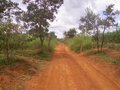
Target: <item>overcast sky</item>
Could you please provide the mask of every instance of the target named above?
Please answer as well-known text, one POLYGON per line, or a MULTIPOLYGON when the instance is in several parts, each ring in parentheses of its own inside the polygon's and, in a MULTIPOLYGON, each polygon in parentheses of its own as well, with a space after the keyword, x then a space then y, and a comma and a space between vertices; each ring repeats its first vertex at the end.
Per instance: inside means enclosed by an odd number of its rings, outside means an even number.
MULTIPOLYGON (((67 31, 71 28, 78 28, 79 24, 79 21, 80 17, 85 15, 85 9, 88 7, 92 9, 95 13, 99 13, 103 11, 104 9, 105 11, 106 6, 110 4, 115 4, 115 9, 120 10, 120 0, 64 0, 64 1, 63 5, 59 8, 58 13, 56 15, 56 20, 55 18, 54 22, 50 23, 51 24, 49 28, 51 32, 52 31, 56 32, 56 35, 60 38, 64 37, 63 36, 63 32, 65 31, 67 31)), ((26 10, 26 7, 25 6, 21 4, 22 0, 12 0, 14 1, 18 1, 16 2, 20 3, 20 7, 25 10, 26 10)))

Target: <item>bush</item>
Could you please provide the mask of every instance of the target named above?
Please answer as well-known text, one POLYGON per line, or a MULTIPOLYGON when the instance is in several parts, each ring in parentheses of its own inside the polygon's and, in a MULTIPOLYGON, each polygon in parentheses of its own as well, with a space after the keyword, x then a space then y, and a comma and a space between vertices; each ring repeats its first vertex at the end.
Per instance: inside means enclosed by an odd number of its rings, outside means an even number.
POLYGON ((116 31, 106 33, 105 36, 106 42, 112 43, 110 42, 116 43, 120 43, 120 30, 116 30, 116 31))
MULTIPOLYGON (((36 49, 40 48, 41 43, 39 38, 37 38, 27 43, 28 48, 31 48, 36 49)), ((55 39, 51 40, 51 44, 49 48, 48 45, 48 39, 45 39, 43 46, 43 48, 48 50, 50 50, 48 49, 53 50, 57 42, 57 40, 55 39)))
POLYGON ((10 57, 8 61, 5 56, 3 55, 5 54, 0 54, 0 65, 9 65, 10 66, 16 64, 18 62, 22 61, 24 60, 15 56, 10 57))
POLYGON ((28 49, 29 48, 39 48, 40 46, 40 40, 41 39, 37 38, 29 42, 27 42, 28 49))
POLYGON ((87 50, 93 47, 94 45, 93 41, 92 43, 92 38, 88 36, 79 36, 81 35, 77 36, 73 38, 65 40, 65 42, 70 48, 76 52, 79 52, 87 50))
POLYGON ((19 52, 18 50, 16 54, 18 55, 27 56, 36 57, 40 57, 40 59, 49 59, 53 50, 54 50, 55 46, 57 42, 57 40, 55 39, 51 40, 51 42, 50 46, 48 46, 48 42, 49 42, 47 38, 45 40, 43 46, 43 48, 41 48, 41 43, 39 38, 37 38, 31 41, 28 41, 27 44, 28 48, 27 46, 26 50, 24 50, 24 52, 19 50, 19 52))
POLYGON ((119 49, 120 51, 120 44, 112 43, 107 43, 105 47, 112 49, 117 49, 118 50, 119 49))

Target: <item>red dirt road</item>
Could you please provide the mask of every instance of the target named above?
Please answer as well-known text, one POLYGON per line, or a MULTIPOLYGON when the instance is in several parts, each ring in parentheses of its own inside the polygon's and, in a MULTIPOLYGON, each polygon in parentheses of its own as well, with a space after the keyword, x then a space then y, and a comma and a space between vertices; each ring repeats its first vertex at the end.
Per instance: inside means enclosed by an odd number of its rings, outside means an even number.
POLYGON ((26 82, 27 90, 120 90, 120 85, 116 83, 112 80, 111 80, 104 75, 96 69, 89 63, 85 60, 86 58, 81 55, 82 56, 79 56, 73 52, 67 47, 63 44, 58 44, 56 48, 55 49, 51 63, 45 71, 34 76, 33 76, 31 80, 26 82))

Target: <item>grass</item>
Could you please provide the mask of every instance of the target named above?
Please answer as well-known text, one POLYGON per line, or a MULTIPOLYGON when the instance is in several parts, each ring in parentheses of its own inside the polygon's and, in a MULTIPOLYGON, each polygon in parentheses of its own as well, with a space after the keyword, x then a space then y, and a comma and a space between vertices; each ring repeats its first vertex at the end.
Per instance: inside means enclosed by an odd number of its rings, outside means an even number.
POLYGON ((51 53, 47 51, 40 51, 38 54, 40 55, 42 60, 47 59, 45 60, 49 60, 51 56, 51 53))
POLYGON ((106 62, 114 64, 120 64, 120 57, 116 55, 117 56, 113 55, 100 55, 95 58, 97 59, 102 59, 106 62))
POLYGON ((17 85, 16 88, 16 90, 25 90, 25 85, 17 85))
POLYGON ((27 43, 28 47, 28 49, 27 47, 24 51, 20 50, 16 51, 16 55, 24 56, 31 57, 39 59, 46 59, 46 60, 50 59, 51 56, 57 42, 57 40, 56 39, 52 40, 51 41, 50 48, 48 45, 48 41, 49 40, 45 39, 44 44, 42 49, 41 50, 40 44, 40 40, 41 39, 37 38, 36 39, 32 41, 27 43))
POLYGON ((116 60, 111 62, 114 64, 120 64, 120 56, 116 56, 116 57, 113 58, 116 60))
MULTIPOLYGON (((33 75, 38 72, 43 72, 45 67, 46 68, 49 65, 46 60, 50 60, 53 51, 57 42, 57 40, 55 40, 55 39, 51 41, 50 47, 48 47, 48 42, 47 38, 44 42, 43 48, 41 50, 40 45, 41 44, 39 38, 37 38, 34 40, 26 42, 27 44, 25 48, 21 49, 14 50, 14 54, 11 55, 14 55, 10 57, 7 61, 5 56, 1 51, 0 56, 0 75, 7 76, 11 81, 11 79, 16 82, 18 81, 18 82, 22 82, 28 80, 30 80, 33 75), (24 58, 21 57, 26 57, 26 55, 28 60, 27 60, 24 58)), ((9 82, 9 79, 7 83, 10 83, 10 86, 9 84, 4 86, 3 84, 2 86, 2 81, 0 81, 0 90, 25 90, 25 86, 21 83, 19 84, 21 85, 11 85, 12 82, 9 82)))
POLYGON ((9 60, 6 60, 5 56, 2 54, 0 56, 0 65, 4 65, 11 66, 16 64, 17 63, 24 63, 25 65, 25 61, 22 59, 15 56, 10 57, 9 60))
POLYGON ((108 43, 104 46, 111 49, 113 49, 120 50, 120 44, 112 43, 108 43))
POLYGON ((86 56, 90 56, 95 55, 95 60, 98 61, 96 60, 101 60, 101 59, 108 63, 114 64, 118 64, 116 65, 120 64, 120 56, 118 55, 108 53, 110 52, 106 49, 104 50, 102 51, 104 52, 100 52, 98 53, 97 51, 93 50, 88 51, 85 55, 86 56))
POLYGON ((102 52, 98 52, 97 50, 89 49, 91 50, 88 50, 86 54, 85 55, 85 56, 96 55, 106 55, 108 52, 107 48, 106 50, 105 48, 102 52))
POLYGON ((67 39, 64 41, 66 45, 67 44, 73 51, 80 53, 79 52, 87 50, 93 47, 94 46, 92 40, 92 38, 87 36, 81 36, 80 35, 76 36, 77 37, 67 39))
MULTIPOLYGON (((41 39, 37 38, 36 39, 29 42, 27 42, 28 49, 29 48, 36 49, 40 48, 41 44, 40 40, 41 39)), ((48 39, 45 39, 44 42, 43 47, 47 49, 51 48, 49 49, 54 49, 55 46, 57 41, 56 39, 51 40, 51 44, 49 48, 48 45, 48 39)))
POLYGON ((14 85, 9 85, 5 87, 3 86, 0 87, 0 90, 25 90, 25 85, 20 85, 12 86, 14 85))
MULTIPOLYGON (((13 80, 14 83, 17 82, 18 80, 18 82, 22 82, 28 80, 30 80, 35 73, 39 72, 43 72, 44 71, 44 67, 45 69, 49 64, 46 62, 48 61, 42 60, 33 61, 32 59, 28 58, 27 57, 23 59, 21 56, 21 58, 16 60, 17 61, 12 62, 12 64, 8 64, 0 63, 0 75, 7 76, 9 78, 11 79, 9 80, 13 80), (14 82, 14 79, 16 81, 14 82), (14 73, 15 72, 17 73, 14 73)), ((14 86, 10 81, 10 85, 8 84, 2 85, 1 83, 3 82, 0 82, 0 90, 25 90, 25 86, 21 83, 18 85, 15 84, 14 86)))

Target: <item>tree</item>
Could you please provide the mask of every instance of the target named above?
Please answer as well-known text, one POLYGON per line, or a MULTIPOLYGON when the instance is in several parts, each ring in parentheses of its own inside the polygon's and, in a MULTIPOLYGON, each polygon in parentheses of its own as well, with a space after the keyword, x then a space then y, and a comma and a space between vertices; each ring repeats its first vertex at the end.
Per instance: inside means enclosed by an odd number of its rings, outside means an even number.
POLYGON ((66 38, 69 36, 67 36, 67 32, 66 30, 63 34, 65 39, 66 38))
POLYGON ((70 29, 68 32, 64 32, 64 34, 66 38, 73 38, 76 34, 77 33, 75 29, 76 28, 74 28, 70 29))
POLYGON ((18 7, 18 3, 16 3, 10 0, 0 0, 0 21, 3 21, 8 18, 13 18, 13 17, 17 19, 18 16, 19 18, 19 16, 22 12, 22 10, 18 7))
POLYGON ((1 36, 0 34, 1 37, 0 37, 2 41, 2 48, 4 53, 6 57, 7 62, 9 60, 11 55, 12 55, 13 49, 14 47, 15 49, 15 45, 12 44, 15 43, 15 39, 18 37, 13 37, 16 35, 14 34, 16 31, 16 27, 17 25, 11 22, 11 19, 7 19, 7 21, 5 22, 0 22, 0 32, 1 36))
POLYGON ((23 0, 23 3, 28 5, 27 8, 27 13, 26 11, 23 15, 23 21, 27 22, 23 24, 26 24, 24 25, 30 28, 32 33, 36 36, 40 38, 41 43, 41 47, 43 47, 44 40, 46 36, 46 34, 47 34, 49 30, 48 29, 49 25, 49 21, 53 21, 55 18, 55 17, 54 13, 58 11, 56 10, 62 5, 63 1, 64 0, 33 0, 35 1, 31 0, 23 0))
POLYGON ((16 35, 12 33, 16 32, 16 30, 15 30, 17 26, 17 25, 12 23, 13 16, 14 18, 19 17, 19 16, 22 11, 18 6, 18 3, 16 3, 10 0, 0 0, 0 45, 1 45, 0 47, 1 49, 4 53, 6 57, 7 62, 10 58, 10 57, 12 54, 14 46, 13 43, 14 43, 14 39, 16 39, 14 36, 16 35))
POLYGON ((100 20, 101 20, 98 14, 97 16, 93 11, 88 8, 86 10, 86 15, 83 17, 81 17, 80 22, 83 24, 80 24, 79 28, 82 32, 84 35, 94 33, 92 34, 96 34, 95 39, 96 39, 96 43, 98 51, 99 53, 99 46, 100 48, 99 42, 100 44, 99 39, 99 34, 100 30, 99 32, 100 20))
POLYGON ((86 35, 90 32, 87 32, 85 25, 81 25, 83 24, 79 25, 79 29, 81 30, 81 34, 85 36, 88 36, 86 35))
POLYGON ((111 26, 112 28, 117 26, 118 25, 115 20, 115 16, 120 13, 118 12, 120 11, 114 11, 114 7, 113 9, 114 5, 112 4, 108 6, 107 7, 105 11, 103 11, 103 13, 104 17, 100 17, 99 15, 94 14, 92 10, 88 9, 87 8, 86 15, 87 16, 82 17, 80 20, 82 24, 80 26, 80 30, 81 28, 82 32, 88 32, 86 33, 92 32, 94 35, 95 40, 97 45, 98 51, 98 52, 101 51, 102 53, 102 49, 104 44, 105 37, 104 35, 106 30, 108 30, 111 26), (102 39, 100 41, 99 34, 100 34, 103 29, 102 36, 101 35, 102 39))
POLYGON ((101 28, 103 29, 102 36, 101 47, 101 51, 102 51, 104 43, 105 37, 104 35, 106 30, 110 28, 110 27, 114 27, 115 26, 116 28, 117 24, 115 20, 116 15, 120 14, 119 13, 118 11, 114 11, 114 5, 112 4, 108 6, 107 7, 105 11, 103 11, 103 16, 104 14, 105 18, 101 20, 101 28))

